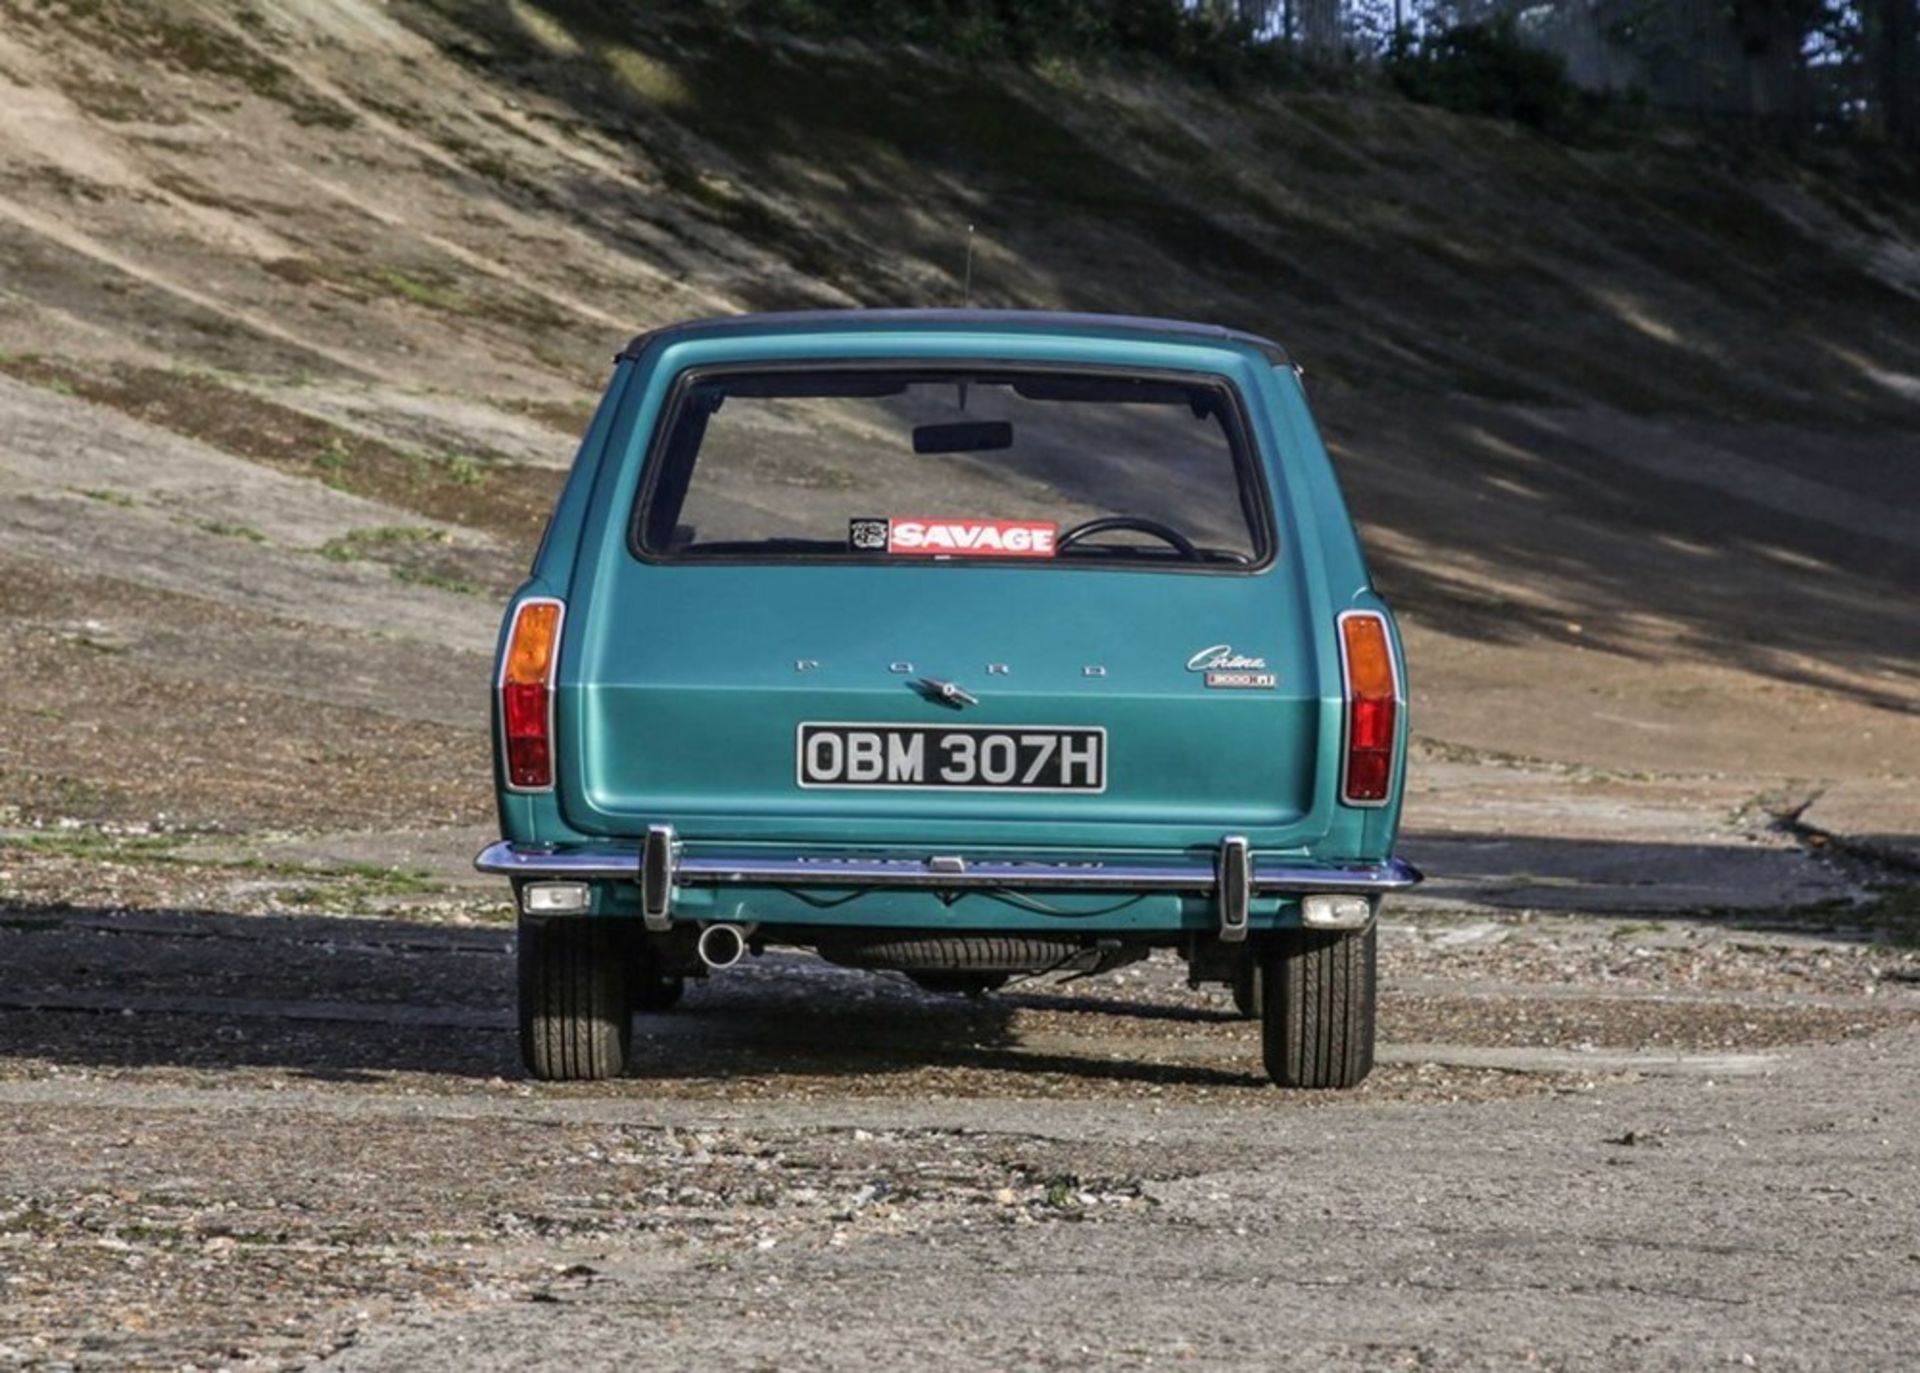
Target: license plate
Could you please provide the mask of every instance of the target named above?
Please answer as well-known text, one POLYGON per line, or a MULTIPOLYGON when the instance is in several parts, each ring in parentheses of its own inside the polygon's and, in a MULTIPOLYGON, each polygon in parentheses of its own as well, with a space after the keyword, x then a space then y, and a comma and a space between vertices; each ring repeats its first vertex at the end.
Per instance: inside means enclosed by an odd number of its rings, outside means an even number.
POLYGON ((797 747, 797 780, 802 788, 839 788, 1099 793, 1106 787, 1106 731, 1099 727, 1016 726, 1006 727, 953 727, 825 722, 800 724, 797 747))

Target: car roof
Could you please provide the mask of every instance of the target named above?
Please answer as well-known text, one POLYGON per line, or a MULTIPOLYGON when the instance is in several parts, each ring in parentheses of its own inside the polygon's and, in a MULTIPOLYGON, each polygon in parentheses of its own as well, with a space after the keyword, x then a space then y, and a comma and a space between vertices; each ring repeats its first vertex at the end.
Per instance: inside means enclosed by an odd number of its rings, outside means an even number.
POLYGON ((947 309, 869 309, 851 308, 742 314, 689 321, 651 330, 636 336, 618 356, 632 359, 650 345, 735 335, 745 336, 770 332, 896 330, 1017 331, 1037 333, 1140 336, 1176 342, 1228 343, 1257 349, 1276 366, 1290 365, 1283 347, 1267 337, 1216 325, 1129 315, 1031 310, 947 309))

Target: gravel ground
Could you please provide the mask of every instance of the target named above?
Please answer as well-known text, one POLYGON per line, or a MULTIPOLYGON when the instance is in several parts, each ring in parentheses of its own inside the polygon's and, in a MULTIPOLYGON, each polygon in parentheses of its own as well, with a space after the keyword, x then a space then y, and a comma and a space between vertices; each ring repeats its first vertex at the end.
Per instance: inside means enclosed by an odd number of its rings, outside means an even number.
POLYGON ((775 952, 691 989, 680 1010, 638 1021, 639 1065, 628 1080, 570 1087, 519 1077, 511 1030, 511 930, 485 895, 369 889, 366 875, 333 874, 336 913, 288 911, 285 874, 16 846, 0 850, 15 897, 0 922, 0 1363, 46 1366, 461 1368, 607 1362, 611 1350, 645 1348, 670 1364, 749 1368, 938 1361, 956 1367, 1738 1363, 1900 1365, 1914 1337, 1920 1207, 1911 1094, 1889 1088, 1920 1065, 1920 953, 1912 945, 1724 915, 1637 923, 1571 914, 1409 910, 1383 931, 1382 1067, 1353 1094, 1278 1093, 1259 1078, 1257 1026, 1236 1019, 1220 989, 1187 990, 1180 965, 1157 959, 1103 979, 1021 984, 986 1000, 930 997, 903 981, 775 952), (29 893, 85 884, 94 900, 50 903, 29 893))
MULTIPOLYGON (((1920 981, 1914 897, 1831 849, 1911 859, 1919 730, 1910 398, 1862 383, 1855 358, 1908 348, 1910 309, 1829 240, 1653 233, 1614 212, 1697 180, 1696 157, 1497 175, 1521 146, 1441 123, 1349 130, 1366 159, 1318 188, 1359 208, 1357 236, 1282 216, 1268 294, 1210 246, 1246 239, 1248 199, 1292 203, 1295 134, 1321 148, 1342 106, 1315 94, 1228 126, 1177 90, 979 88, 1037 131, 998 171, 963 149, 912 178, 835 140, 767 160, 791 122, 740 122, 741 73, 813 73, 828 94, 977 106, 947 79, 738 44, 712 63, 626 48, 596 76, 527 47, 553 23, 540 6, 170 4, 157 28, 110 6, 0 7, 0 181, 0 881, 0 1367, 767 1367, 1910 1366, 1918 1334, 1920 981), (518 1074, 504 893, 465 870, 492 827, 485 698, 500 592, 520 576, 613 351, 638 327, 751 305, 938 298, 970 207, 1055 180, 1063 134, 1106 157, 1094 209, 1051 200, 983 257, 1008 301, 1285 319, 1383 587, 1401 609, 1418 696, 1405 848, 1434 878, 1383 930, 1382 1063, 1360 1091, 1312 1096, 1264 1086, 1256 1030, 1169 961, 964 1002, 786 953, 755 960, 639 1026, 639 1065, 623 1082, 555 1087, 518 1074), (1184 174, 1187 138, 1112 137, 1146 111, 1278 148, 1197 200, 1116 217, 1107 191, 1184 174), (1428 302, 1433 233, 1476 241, 1485 222, 1512 222, 1552 309, 1516 308, 1510 271, 1428 302), (1443 182, 1452 218, 1399 239, 1366 207, 1428 203, 1443 182), (1639 314, 1652 301, 1679 338, 1732 353, 1698 373, 1639 314), (1433 324, 1450 340, 1444 364, 1399 348, 1433 324), (1569 316, 1560 298, 1573 280, 1605 287, 1569 316), (1774 328, 1784 299, 1821 348, 1774 328), (1566 322, 1542 353, 1531 319, 1566 322)), ((1752 227, 1746 186, 1726 221, 1752 227)))

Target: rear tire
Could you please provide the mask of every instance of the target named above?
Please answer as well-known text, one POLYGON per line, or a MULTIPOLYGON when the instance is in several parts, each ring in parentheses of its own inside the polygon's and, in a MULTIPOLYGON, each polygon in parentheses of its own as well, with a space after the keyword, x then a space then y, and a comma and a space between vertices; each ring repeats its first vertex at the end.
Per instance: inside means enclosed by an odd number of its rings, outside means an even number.
POLYGON ((634 984, 624 932, 610 922, 582 917, 540 921, 521 918, 518 929, 519 1023, 522 1058, 528 1073, 541 1080, 593 1080, 620 1076, 627 1068, 631 1043, 634 984))
POLYGON ((1346 932, 1301 930, 1284 934, 1260 953, 1263 998, 1262 1039, 1266 1070, 1274 1083, 1283 1087, 1316 1089, 1356 1087, 1373 1067, 1375 1043, 1376 963, 1376 926, 1370 924, 1365 930, 1346 932))

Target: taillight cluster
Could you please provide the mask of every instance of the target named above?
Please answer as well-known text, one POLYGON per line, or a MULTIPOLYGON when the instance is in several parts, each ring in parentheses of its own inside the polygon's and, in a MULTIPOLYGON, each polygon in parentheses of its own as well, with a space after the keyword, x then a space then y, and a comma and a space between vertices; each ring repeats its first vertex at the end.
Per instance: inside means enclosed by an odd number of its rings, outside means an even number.
POLYGON ((1400 700, 1394 666, 1392 645, 1384 617, 1375 611, 1356 611, 1343 614, 1340 619, 1346 691, 1346 731, 1342 799, 1349 804, 1376 805, 1387 802, 1392 779, 1400 700))
POLYGON ((564 608, 559 600, 530 599, 521 603, 516 611, 501 668, 499 687, 505 770, 508 785, 515 790, 544 790, 553 787, 553 688, 557 667, 560 629, 564 608))

